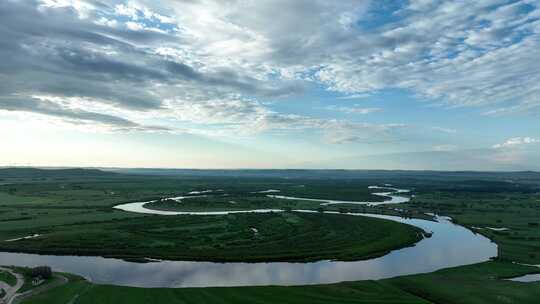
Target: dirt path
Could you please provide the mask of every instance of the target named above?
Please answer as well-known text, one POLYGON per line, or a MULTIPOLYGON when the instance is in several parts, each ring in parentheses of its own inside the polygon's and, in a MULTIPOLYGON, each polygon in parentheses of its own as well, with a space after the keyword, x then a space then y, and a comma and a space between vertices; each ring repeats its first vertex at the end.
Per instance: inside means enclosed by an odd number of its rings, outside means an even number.
POLYGON ((0 303, 4 303, 11 304, 16 296, 16 292, 21 288, 24 283, 24 277, 21 275, 8 268, 6 268, 0 267, 0 270, 8 272, 15 276, 17 280, 16 284, 13 286, 11 286, 5 283, 1 282, 0 283, 0 288, 2 288, 5 290, 6 294, 3 299, 0 299, 0 303))
POLYGON ((69 282, 67 278, 62 275, 55 275, 55 277, 59 279, 51 283, 39 286, 32 289, 23 293, 17 294, 13 297, 11 302, 7 302, 7 304, 14 304, 19 303, 25 299, 26 299, 30 297, 47 291, 51 289, 65 284, 69 282))

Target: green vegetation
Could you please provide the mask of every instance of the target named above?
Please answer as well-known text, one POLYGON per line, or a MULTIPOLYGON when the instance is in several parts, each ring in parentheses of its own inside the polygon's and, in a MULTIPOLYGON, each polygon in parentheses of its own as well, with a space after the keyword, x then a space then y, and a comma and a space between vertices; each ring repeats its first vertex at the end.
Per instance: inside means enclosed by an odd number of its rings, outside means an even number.
POLYGON ((15 276, 14 276, 10 273, 6 271, 0 270, 0 281, 4 282, 11 286, 13 286, 15 285, 17 280, 15 276))
POLYGON ((433 212, 450 216, 458 223, 486 236, 495 241, 499 246, 499 259, 530 264, 540 264, 540 194, 531 193, 501 192, 494 193, 449 191, 437 191, 439 192, 419 193, 411 203, 402 207, 422 212, 433 212), (504 229, 499 231, 489 228, 504 229))
POLYGON ((238 210, 269 208, 318 210, 319 203, 268 198, 265 193, 254 193, 270 189, 280 189, 280 195, 341 200, 374 201, 383 199, 372 194, 367 185, 390 183, 403 188, 413 189, 414 199, 406 204, 370 207, 347 204, 323 207, 327 210, 393 214, 417 217, 429 212, 453 217, 454 221, 490 238, 499 245, 499 255, 496 261, 377 281, 365 281, 313 286, 163 289, 146 289, 92 284, 76 277, 70 277, 70 282, 29 298, 24 303, 248 303, 479 303, 537 303, 540 296, 540 283, 522 283, 504 279, 539 272, 539 268, 525 266, 512 263, 540 264, 540 175, 532 172, 502 173, 452 172, 316 171, 314 179, 307 177, 309 173, 301 170, 262 172, 248 170, 236 172, 190 172, 165 176, 126 175, 83 170, 45 171, 27 169, 20 175, 16 170, 0 171, 0 241, 40 233, 38 238, 0 243, 0 250, 17 250, 37 252, 116 256, 127 258, 152 257, 170 259, 182 259, 266 261, 277 260, 306 261, 331 258, 348 260, 368 257, 416 242, 419 231, 412 227, 382 220, 357 217, 297 213, 243 214, 205 217, 193 216, 152 216, 130 213, 112 209, 115 204, 185 195, 192 191, 219 190, 206 197, 192 198, 178 202, 165 200, 150 204, 154 209, 193 211, 238 210))
MULTIPOLYGON (((381 255, 391 250, 411 245, 420 239, 420 230, 413 227, 384 220, 358 217, 321 216, 317 214, 284 213, 280 214, 242 214, 210 217, 190 216, 159 217, 126 212, 111 208, 117 204, 184 195, 194 191, 216 190, 212 196, 188 199, 180 205, 196 211, 273 208, 318 210, 319 206, 316 202, 281 200, 266 197, 265 193, 256 193, 270 189, 281 189, 284 194, 310 197, 324 193, 331 198, 358 200, 383 200, 378 196, 373 196, 365 181, 299 180, 260 178, 262 179, 197 178, 126 175, 92 170, 45 170, 23 169, 18 176, 15 169, 0 170, 4 184, 0 186, 0 225, 0 241, 35 235, 40 237, 0 243, 0 250, 55 254, 99 255, 132 259, 148 257, 167 259, 227 261, 309 261, 324 259, 355 260, 381 255)), ((178 202, 165 201, 158 204, 160 208, 169 208, 178 202)), ((342 210, 338 205, 327 210, 342 210)))
POLYGON ((539 272, 539 268, 518 265, 510 263, 492 262, 441 270, 428 274, 401 277, 382 281, 435 303, 466 303, 477 304, 510 303, 530 304, 537 303, 540 296, 540 282, 523 283, 504 280, 506 278, 520 276, 528 273, 539 272))
MULTIPOLYGON (((24 282, 22 286, 18 291, 19 293, 23 293, 33 289, 37 287, 32 284, 32 279, 35 277, 32 271, 32 268, 20 267, 11 267, 14 271, 22 275, 24 280, 24 282)), ((54 282, 59 280, 58 275, 50 277, 44 278, 43 279, 43 283, 39 285, 46 285, 54 282)))
POLYGON ((414 227, 380 219, 347 216, 294 213, 275 213, 273 214, 245 214, 218 216, 147 216, 139 218, 123 219, 84 224, 74 224, 44 228, 38 232, 44 235, 38 238, 2 243, 3 250, 21 250, 27 252, 114 256, 128 258, 139 258, 148 257, 168 259, 228 261, 306 261, 326 259, 338 259, 349 260, 360 259, 384 254, 390 250, 409 245, 419 240, 421 231, 414 227))
MULTIPOLYGON (((257 209, 265 209, 274 208, 278 209, 291 208, 295 207, 296 201, 279 200, 260 195, 242 196, 218 195, 220 194, 201 197, 184 198, 180 202, 175 200, 159 200, 145 205, 145 208, 157 210, 174 211, 191 211, 195 212, 208 211, 250 210, 257 209)), ((311 203, 308 209, 312 209, 318 207, 318 203, 311 203)))
POLYGON ((231 195, 219 193, 207 194, 203 196, 189 196, 181 200, 165 199, 158 200, 145 204, 145 208, 163 211, 190 212, 220 211, 266 209, 299 210, 334 211, 344 213, 350 212, 355 213, 368 213, 390 215, 394 215, 427 219, 431 219, 431 216, 427 216, 423 213, 414 211, 405 213, 397 211, 393 208, 389 208, 382 206, 372 206, 352 204, 339 204, 322 206, 320 202, 301 200, 282 199, 271 197, 267 197, 265 193, 252 193, 231 195))
POLYGON ((311 304, 336 303, 384 303, 427 304, 428 302, 400 290, 388 284, 371 281, 355 282, 327 285, 287 287, 248 287, 226 288, 198 288, 166 289, 162 288, 148 289, 101 285, 94 285, 82 280, 78 280, 29 299, 24 304, 55 304, 62 303, 87 304, 106 304, 121 303, 140 304, 166 303, 170 304, 231 303, 255 303, 259 304, 272 303, 307 303, 311 304))
POLYGON ((477 304, 510 303, 531 304, 536 303, 540 293, 540 283, 522 283, 505 280, 505 278, 517 276, 538 271, 537 268, 501 262, 488 262, 474 265, 447 269, 428 274, 406 276, 376 281, 345 282, 336 284, 284 287, 273 286, 261 287, 199 288, 159 288, 149 289, 92 284, 74 276, 68 284, 52 289, 46 293, 31 297, 22 303, 26 304, 71 303, 77 304, 96 303, 104 304, 113 303, 149 304, 158 303, 257 303, 261 304, 270 303, 422 303, 440 303, 457 304, 466 303, 477 304))

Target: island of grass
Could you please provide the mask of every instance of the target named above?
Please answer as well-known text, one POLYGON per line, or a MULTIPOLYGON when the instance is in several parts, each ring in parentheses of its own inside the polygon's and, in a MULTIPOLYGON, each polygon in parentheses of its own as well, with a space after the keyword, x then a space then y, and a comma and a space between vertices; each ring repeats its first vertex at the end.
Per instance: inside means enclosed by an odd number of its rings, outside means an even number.
POLYGON ((268 196, 264 193, 240 193, 232 194, 224 193, 220 194, 213 193, 211 194, 185 196, 173 199, 169 198, 159 199, 151 201, 143 206, 148 209, 164 211, 189 212, 233 211, 262 209, 305 210, 328 210, 337 211, 346 207, 352 207, 357 213, 360 208, 365 209, 369 207, 368 205, 340 204, 327 206, 321 205, 321 201, 311 201, 308 199, 286 199, 268 196))
POLYGON ((392 250, 409 246, 422 239, 422 229, 388 220, 358 216, 331 214, 281 212, 261 214, 234 214, 219 216, 145 216, 134 218, 97 222, 52 226, 38 230, 40 237, 12 242, 0 242, 0 250, 53 254, 95 255, 131 259, 153 258, 171 260, 238 261, 247 262, 272 261, 294 261, 299 262, 323 260, 359 260, 383 255, 392 250))

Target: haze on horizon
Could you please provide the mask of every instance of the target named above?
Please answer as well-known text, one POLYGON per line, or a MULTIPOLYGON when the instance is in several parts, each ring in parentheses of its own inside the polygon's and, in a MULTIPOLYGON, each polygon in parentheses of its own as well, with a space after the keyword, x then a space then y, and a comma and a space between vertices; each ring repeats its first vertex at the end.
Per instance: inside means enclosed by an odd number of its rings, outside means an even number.
POLYGON ((540 0, 437 1, 433 0, 390 1, 238 0, 223 1, 201 0, 5 0, 0 2, 0 165, 55 166, 206 168, 326 168, 371 169, 497 170, 540 170, 540 0))

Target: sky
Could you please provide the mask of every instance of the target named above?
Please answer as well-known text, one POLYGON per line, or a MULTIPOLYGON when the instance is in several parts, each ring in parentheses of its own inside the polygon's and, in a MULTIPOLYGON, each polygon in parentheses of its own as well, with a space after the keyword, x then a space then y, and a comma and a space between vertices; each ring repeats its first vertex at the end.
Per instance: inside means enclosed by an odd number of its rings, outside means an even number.
POLYGON ((540 170, 540 0, 411 1, 247 0, 1 0, 0 11, 0 166, 59 166, 185 168, 333 168, 356 169, 481 170, 540 170))

